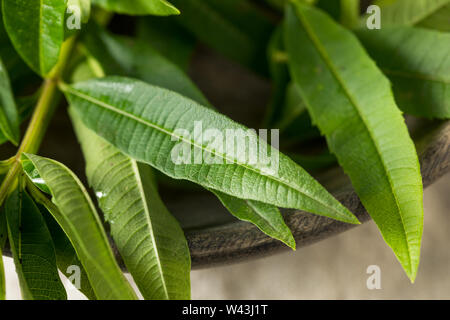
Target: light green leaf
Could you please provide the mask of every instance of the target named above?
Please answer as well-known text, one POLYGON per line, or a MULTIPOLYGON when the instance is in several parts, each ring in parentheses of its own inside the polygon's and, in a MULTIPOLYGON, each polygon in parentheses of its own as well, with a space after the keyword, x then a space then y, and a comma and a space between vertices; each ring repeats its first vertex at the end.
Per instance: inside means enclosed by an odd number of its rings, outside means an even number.
POLYGON ((3 136, 16 145, 18 144, 20 137, 19 118, 18 111, 16 106, 9 79, 7 71, 0 58, 0 131, 3 136))
POLYGON ((166 16, 170 15, 179 14, 179 10, 167 1, 165 0, 109 0, 92 0, 92 4, 97 5, 107 10, 123 14, 134 15, 155 15, 166 16))
POLYGON ((438 10, 433 14, 427 18, 418 23, 417 26, 426 28, 433 29, 446 32, 450 32, 450 3, 438 10))
POLYGON ((412 27, 395 27, 378 30, 360 30, 356 33, 369 53, 381 69, 392 81, 396 100, 400 108, 407 113, 424 117, 445 119, 450 117, 450 34, 436 31, 412 27))
MULTIPOLYGON (((381 8, 381 28, 397 25, 412 25, 417 24, 429 18, 445 6, 450 0, 378 0, 373 3, 381 8)), ((366 16, 363 19, 365 25, 366 16)))
POLYGON ((378 226, 385 240, 392 248, 411 280, 415 279, 419 261, 420 247, 423 225, 423 191, 418 159, 413 142, 409 136, 404 120, 394 101, 389 82, 377 68, 354 36, 323 13, 314 8, 299 4, 289 6, 286 12, 285 31, 285 39, 290 61, 291 74, 299 86, 313 120, 327 138, 329 148, 337 157, 340 164, 351 178, 353 185, 363 204, 378 226))
POLYGON ((262 231, 268 235, 283 242, 290 247, 295 250, 296 246, 295 240, 289 228, 285 223, 281 214, 278 208, 261 202, 241 199, 227 195, 227 194, 217 191, 211 190, 219 199, 222 203, 229 211, 234 216, 241 220, 250 222, 254 224, 262 231))
POLYGON ((99 217, 85 189, 77 177, 65 166, 53 160, 30 154, 22 154, 22 161, 25 171, 30 175, 30 169, 36 170, 51 192, 54 205, 47 203, 45 205, 71 241, 88 276, 91 285, 98 299, 107 300, 136 299, 136 295, 122 273, 115 259, 99 217), (34 167, 30 167, 27 162, 31 163, 34 167))
POLYGON ((176 17, 177 22, 183 26, 201 41, 225 56, 238 62, 254 70, 264 73, 266 68, 265 56, 260 53, 265 50, 266 45, 274 26, 270 20, 256 8, 254 4, 247 0, 173 0, 172 2, 179 8, 181 12, 180 16, 176 17))
POLYGON ((43 219, 37 207, 31 198, 26 192, 16 189, 5 202, 5 209, 7 220, 9 241, 13 255, 23 298, 27 300, 64 300, 67 298, 65 290, 60 280, 56 264, 55 251, 51 236, 43 219))
MULTIPOLYGON (((103 69, 108 69, 108 73, 115 73, 107 67, 112 64, 122 65, 128 74, 135 74, 139 78, 149 83, 165 88, 170 89, 194 100, 199 103, 208 107, 212 107, 204 96, 184 73, 184 72, 152 50, 152 48, 142 43, 129 44, 126 38, 115 37, 99 30, 98 34, 99 38, 104 40, 89 41, 88 51, 97 53, 95 57, 99 62, 103 69), (110 52, 111 54, 105 58, 105 52, 110 52), (101 44, 102 42, 108 45, 104 47, 101 44), (105 61, 110 63, 101 63, 105 61)), ((227 200, 233 202, 227 207, 236 208, 236 202, 241 206, 247 205, 247 212, 253 212, 255 218, 260 214, 247 204, 247 202, 236 198, 223 196, 221 200, 224 202, 227 200)), ((275 207, 266 204, 261 205, 263 213, 277 215, 272 218, 274 221, 284 221, 279 210, 275 207)), ((285 240, 288 234, 292 237, 289 229, 283 223, 284 227, 283 234, 285 240)), ((256 224, 261 226, 260 219, 257 219, 256 224)), ((249 221, 249 216, 244 220, 249 221)), ((269 235, 274 232, 269 230, 269 235)), ((90 158, 85 152, 86 158, 90 158)), ((281 224, 279 224, 279 232, 281 228, 281 224)), ((98 154, 95 159, 99 160, 98 154)))
POLYGON ((80 268, 80 286, 79 290, 90 300, 96 300, 95 294, 89 282, 87 274, 78 258, 75 250, 67 236, 53 217, 43 205, 38 204, 38 207, 45 220, 53 241, 55 248, 57 266, 64 275, 69 276, 68 270, 71 271, 69 267, 75 266, 80 268))
POLYGON ((86 160, 86 171, 88 179, 98 198, 100 207, 105 214, 106 221, 110 223, 112 236, 128 269, 145 299, 153 300, 168 299, 190 299, 190 254, 184 234, 176 219, 170 214, 159 197, 152 175, 151 167, 138 163, 122 153, 116 148, 84 126, 71 109, 71 117, 86 160))
POLYGON ((5 28, 15 48, 24 60, 34 71, 43 76, 47 75, 57 63, 61 47, 64 40, 64 19, 67 0, 2 0, 2 9, 5 28))
POLYGON ((186 179, 208 188, 217 190, 234 196, 268 203, 283 207, 301 209, 347 222, 358 223, 357 219, 317 182, 291 160, 258 138, 254 132, 218 113, 200 105, 176 93, 135 80, 121 77, 109 77, 78 83, 72 86, 64 85, 62 87, 70 103, 82 117, 83 122, 91 129, 111 143, 124 153, 139 161, 147 163, 175 179, 186 179), (200 121, 203 130, 212 129, 217 130, 224 137, 228 128, 234 133, 247 135, 254 150, 268 150, 271 158, 260 157, 260 161, 247 160, 255 155, 244 141, 235 136, 229 138, 229 148, 214 147, 213 141, 203 141, 198 134, 192 135, 196 126, 199 130, 200 121), (231 139, 243 142, 245 146, 232 145, 231 139), (185 157, 180 159, 178 151, 186 150, 185 157), (204 162, 197 164, 199 154, 203 156, 204 162), (192 155, 198 155, 194 160, 189 154, 192 148, 192 155))

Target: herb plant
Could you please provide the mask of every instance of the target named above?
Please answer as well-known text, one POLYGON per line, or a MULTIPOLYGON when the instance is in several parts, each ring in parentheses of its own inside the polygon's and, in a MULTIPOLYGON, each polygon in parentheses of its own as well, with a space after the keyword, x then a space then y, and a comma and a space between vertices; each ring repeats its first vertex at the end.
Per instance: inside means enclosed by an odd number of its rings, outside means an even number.
MULTIPOLYGON (((366 23, 371 14, 360 15, 360 2, 355 0, 325 1, 171 0, 2 0, 0 34, 0 141, 17 145, 16 155, 0 163, 2 182, 0 188, 0 250, 8 243, 16 266, 23 299, 66 299, 66 293, 58 275, 74 266, 79 268, 79 290, 90 299, 136 299, 137 295, 126 280, 110 245, 109 234, 144 299, 190 299, 190 254, 183 231, 158 194, 158 182, 170 179, 190 181, 213 193, 233 216, 256 225, 264 233, 295 249, 296 242, 279 208, 296 209, 357 225, 359 220, 310 175, 338 162, 348 176, 361 201, 412 282, 417 274, 423 225, 423 189, 417 153, 405 123, 403 112, 420 117, 439 119, 450 119, 450 0, 408 0, 374 1, 380 10, 380 29, 368 29, 366 23), (263 126, 280 130, 281 148, 272 145, 274 138, 268 139, 219 113, 189 77, 187 71, 192 53, 198 41, 258 75, 272 80, 273 89, 263 126), (53 113, 64 99, 85 159, 88 190, 74 173, 62 163, 37 155, 53 113), (134 31, 119 35, 107 28, 117 15, 133 16, 134 31), (226 132, 243 132, 243 148, 237 150, 221 145, 226 132), (309 141, 319 141, 325 137, 326 147, 310 156, 304 149, 294 152, 283 144, 306 147, 309 141), (252 149, 269 155, 272 162, 250 161, 252 149), (215 132, 210 140, 195 132, 199 122, 204 132, 215 132), (89 191, 96 195, 97 202, 92 201, 89 191), (23 136, 20 129, 22 122, 26 128, 23 136)), ((0 264, 0 299, 5 299, 4 270, 0 264)))

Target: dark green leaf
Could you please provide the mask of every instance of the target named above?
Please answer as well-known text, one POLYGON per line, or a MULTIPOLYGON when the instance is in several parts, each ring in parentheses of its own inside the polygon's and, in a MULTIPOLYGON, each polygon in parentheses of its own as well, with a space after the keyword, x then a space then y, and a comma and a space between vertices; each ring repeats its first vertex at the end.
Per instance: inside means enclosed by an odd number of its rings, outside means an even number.
POLYGON ((260 54, 265 50, 266 44, 274 27, 268 18, 258 11, 250 1, 246 0, 176 0, 172 2, 181 10, 181 15, 177 17, 177 21, 194 35, 201 41, 216 50, 220 53, 252 69, 265 73, 266 67, 265 56, 260 54))
POLYGON ((353 185, 363 204, 378 226, 385 240, 392 248, 411 280, 415 279, 419 260, 421 239, 423 227, 423 197, 422 184, 418 159, 413 142, 409 136, 404 120, 394 101, 389 82, 368 56, 354 36, 323 13, 309 6, 298 4, 289 6, 286 12, 285 31, 285 39, 290 61, 291 74, 299 86, 313 120, 326 137, 330 149, 337 157, 340 164, 351 178, 353 185))
POLYGON ((447 5, 438 10, 433 14, 416 25, 418 26, 426 28, 438 30, 446 32, 450 32, 450 4, 447 4, 447 5))
POLYGON ((424 117, 445 119, 450 117, 450 34, 441 32, 411 27, 395 27, 393 28, 383 28, 379 30, 359 30, 357 34, 366 48, 382 70, 392 81, 396 100, 400 108, 407 113, 424 117))
POLYGON ((16 189, 5 202, 5 210, 7 218, 9 241, 13 255, 23 298, 27 300, 59 300, 67 298, 65 290, 60 280, 56 264, 55 250, 50 234, 37 206, 26 192, 16 189))
POLYGON ((87 274, 91 285, 98 299, 107 300, 125 299, 123 300, 136 299, 136 295, 122 273, 115 259, 99 217, 85 189, 77 177, 65 166, 53 160, 29 154, 22 154, 22 161, 26 173, 30 176, 30 170, 37 170, 41 178, 51 192, 53 197, 52 202, 43 203, 64 231, 72 243, 87 274), (28 166, 27 162, 32 163, 34 167, 28 166))
POLYGON ((140 41, 145 42, 156 50, 163 56, 179 66, 182 70, 186 71, 187 70, 196 45, 196 40, 184 29, 176 23, 174 18, 158 17, 147 17, 139 18, 137 22, 137 37, 140 41))
POLYGON ((155 15, 166 16, 170 15, 179 14, 179 10, 167 1, 165 0, 109 0, 91 0, 94 5, 97 5, 107 10, 123 14, 134 15, 155 15))
POLYGON ((5 28, 15 48, 25 61, 34 71, 43 76, 47 75, 57 63, 61 46, 64 40, 64 19, 67 0, 2 0, 2 9, 5 28))
POLYGON ((4 246, 6 242, 7 236, 7 227, 5 211, 3 206, 0 210, 0 300, 5 300, 6 296, 6 282, 3 261, 3 254, 2 256, 4 246))

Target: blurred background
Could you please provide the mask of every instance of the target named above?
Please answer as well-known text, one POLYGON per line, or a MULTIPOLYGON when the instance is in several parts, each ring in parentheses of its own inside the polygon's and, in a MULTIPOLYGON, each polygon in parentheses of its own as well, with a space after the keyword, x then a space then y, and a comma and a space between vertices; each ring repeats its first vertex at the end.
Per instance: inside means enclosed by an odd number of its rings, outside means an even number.
MULTIPOLYGON (((450 173, 425 190, 424 200, 425 212, 424 233, 419 271, 415 284, 411 284, 391 251, 382 240, 373 222, 369 222, 351 230, 308 247, 301 248, 294 252, 287 252, 265 258, 228 266, 192 271, 192 299, 450 299, 450 251, 447 246, 450 241, 450 173), (367 278, 371 275, 365 272, 370 265, 378 265, 381 270, 381 289, 369 290, 366 285, 367 278)), ((4 257, 7 281, 7 299, 20 299, 20 293, 12 259, 4 257)), ((85 298, 65 281, 70 299, 80 299, 85 298)))

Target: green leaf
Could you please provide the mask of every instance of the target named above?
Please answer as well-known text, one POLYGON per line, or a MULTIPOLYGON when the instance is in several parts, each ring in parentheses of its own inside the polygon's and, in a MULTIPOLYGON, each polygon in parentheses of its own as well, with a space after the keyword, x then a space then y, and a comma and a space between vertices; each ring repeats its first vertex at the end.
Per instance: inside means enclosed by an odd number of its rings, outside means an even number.
POLYGON ((160 54, 149 45, 147 43, 125 37, 115 36, 98 27, 92 26, 89 33, 84 37, 84 43, 88 52, 101 64, 104 73, 109 74, 133 76, 151 84, 157 85, 183 94, 187 97, 200 102, 204 105, 209 104, 201 92, 193 83, 190 79, 180 68, 160 54))
POLYGON ((393 83, 393 88, 396 100, 400 108, 407 113, 431 118, 450 119, 450 58, 450 34, 436 31, 412 27, 395 27, 378 30, 359 30, 357 34, 361 41, 377 64, 393 83))
POLYGON ((218 191, 211 190, 228 210, 234 216, 241 220, 250 222, 254 224, 262 231, 268 235, 283 242, 290 247, 295 250, 296 246, 295 240, 289 228, 285 223, 281 214, 278 208, 258 201, 246 200, 233 197, 218 191))
POLYGON ((286 12, 285 31, 285 39, 290 61, 291 74, 299 86, 313 120, 327 139, 329 148, 337 157, 340 164, 351 178, 353 185, 363 204, 378 226, 385 240, 392 248, 411 280, 415 279, 419 261, 420 247, 423 225, 423 191, 418 159, 413 142, 409 136, 404 120, 394 101, 389 82, 378 69, 352 34, 334 22, 328 16, 313 8, 299 4, 289 6, 286 12))
POLYGON ((201 41, 223 55, 240 63, 254 70, 265 73, 266 65, 265 57, 260 53, 265 50, 266 45, 274 26, 270 20, 263 14, 248 0, 174 0, 172 1, 180 10, 182 14, 175 19, 201 41))
POLYGON ((168 211, 159 197, 152 175, 151 167, 138 163, 122 153, 116 148, 84 126, 72 110, 71 117, 87 163, 86 171, 89 182, 95 191, 101 208, 105 214, 106 221, 110 223, 112 236, 129 271, 132 275, 145 299, 153 300, 168 299, 190 299, 190 260, 189 249, 183 232, 177 221, 168 211))
POLYGON ((0 210, 0 300, 5 300, 6 296, 6 283, 4 267, 3 262, 3 249, 6 242, 7 236, 7 227, 5 211, 3 206, 0 210))
POLYGON ((36 170, 53 195, 52 203, 44 204, 67 235, 75 249, 82 264, 89 278, 90 283, 98 299, 105 300, 136 299, 136 295, 122 273, 115 259, 99 217, 85 189, 77 177, 65 166, 53 160, 30 154, 22 154, 22 161, 24 169, 29 176, 31 170, 36 170), (31 163, 33 167, 28 166, 27 162, 31 163))
POLYGON ((175 15, 180 13, 179 10, 167 1, 163 0, 132 0, 134 1, 126 0, 92 0, 92 4, 99 6, 107 10, 123 14, 132 15, 158 15, 162 16, 175 15))
MULTIPOLYGON (((16 104, 18 107, 18 113, 19 123, 22 123, 30 117, 32 113, 33 109, 36 104, 38 100, 38 94, 41 91, 37 91, 36 94, 30 95, 31 96, 20 97, 15 100, 17 100, 16 104)), ((8 140, 2 132, 0 130, 0 144, 4 144, 8 140)))
POLYGON ((47 75, 57 63, 61 47, 64 40, 64 19, 67 0, 2 0, 2 9, 5 28, 15 48, 24 60, 34 71, 43 76, 47 75))
MULTIPOLYGON (((283 207, 301 209, 347 222, 358 223, 357 219, 325 190, 322 186, 291 160, 258 138, 253 132, 222 115, 176 93, 135 80, 121 77, 109 77, 78 83, 72 86, 62 85, 70 104, 78 111, 87 127, 94 131, 126 154, 139 161, 147 163, 174 179, 186 179, 208 188, 220 191, 234 196, 268 203, 283 207), (201 136, 186 137, 186 133, 192 133, 196 124, 198 129, 198 121, 201 122, 203 132, 208 129, 218 130, 224 138, 226 129, 231 129, 235 134, 246 133, 256 150, 270 150, 271 159, 264 161, 264 157, 260 157, 260 161, 246 160, 255 153, 250 153, 246 144, 240 152, 229 150, 232 146, 229 139, 229 148, 215 147, 211 141, 202 141, 201 136), (199 158, 193 159, 186 153, 181 162, 176 152, 187 148, 194 151, 190 155, 203 155, 202 164, 196 164, 199 158)), ((244 141, 233 136, 233 140, 244 141)), ((242 148, 235 144, 238 150, 242 148)))
MULTIPOLYGON (((110 63, 120 65, 127 71, 127 74, 135 74, 135 76, 149 83, 165 88, 170 89, 194 100, 199 103, 212 108, 208 101, 186 75, 180 69, 152 50, 152 48, 143 43, 138 43, 131 44, 124 38, 115 37, 99 30, 98 35, 99 40, 89 40, 88 51, 97 53, 95 57, 98 61, 107 61, 108 63, 101 63, 103 69, 108 69, 108 73, 115 73, 109 67, 110 63), (105 52, 112 53, 105 59, 105 52), (107 44, 104 48, 101 44, 102 42, 107 44)), ((263 207, 263 213, 275 214, 273 220, 278 221, 283 219, 278 209, 265 204, 263 207)), ((241 206, 245 206, 248 202, 238 199, 233 199, 233 197, 222 197, 223 202, 228 200, 232 202, 228 207, 235 208, 234 202, 238 202, 241 206)), ((291 231, 283 224, 287 230, 283 230, 283 240, 287 238, 286 234, 290 234, 292 239, 291 231)), ((259 213, 254 211, 253 207, 247 205, 246 211, 253 212, 256 218, 259 213)), ((256 224, 261 226, 260 219, 257 219, 256 224)), ((85 157, 89 159, 89 155, 85 152, 85 157)), ((269 231, 269 235, 274 232, 269 231)))
POLYGON ((6 201, 5 206, 8 227, 9 241, 13 255, 23 298, 27 300, 64 300, 67 298, 65 290, 60 280, 56 264, 55 250, 50 234, 37 206, 26 192, 16 189, 9 197, 6 201))
POLYGON ((0 128, 1 134, 16 145, 18 144, 20 138, 19 117, 17 108, 15 103, 13 94, 11 88, 9 78, 5 66, 0 58, 0 128))
POLYGON ((171 61, 185 71, 187 70, 196 45, 196 40, 184 29, 175 22, 174 18, 159 17, 153 16, 146 17, 140 18, 137 21, 136 28, 137 38, 140 41, 148 43, 164 57, 171 61))
POLYGON ((433 14, 427 18, 418 23, 417 26, 426 28, 433 29, 446 32, 450 32, 450 3, 438 10, 433 14))
MULTIPOLYGON (((443 8, 450 0, 378 0, 373 3, 381 8, 381 28, 397 25, 412 25, 417 24, 429 18, 439 10, 443 8)), ((363 18, 365 22, 367 16, 363 18)))
POLYGON ((95 300, 96 298, 95 294, 89 282, 87 274, 78 258, 74 248, 64 232, 53 217, 44 206, 38 204, 38 207, 45 220, 53 241, 55 248, 57 266, 65 276, 70 276, 67 272, 70 266, 76 266, 80 268, 80 286, 79 290, 90 300, 95 300))

